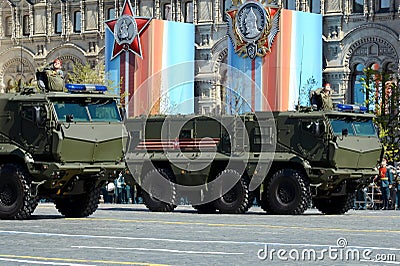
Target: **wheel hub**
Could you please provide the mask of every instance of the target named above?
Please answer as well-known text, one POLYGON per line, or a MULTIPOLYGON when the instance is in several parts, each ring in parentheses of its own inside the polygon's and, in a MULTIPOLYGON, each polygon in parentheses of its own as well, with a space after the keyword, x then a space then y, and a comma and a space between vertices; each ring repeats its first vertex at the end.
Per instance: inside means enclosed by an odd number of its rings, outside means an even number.
POLYGON ((295 196, 293 189, 287 184, 284 184, 280 186, 278 190, 278 196, 281 201, 286 204, 292 202, 295 196))
POLYGON ((10 185, 4 185, 0 190, 0 203, 4 205, 9 206, 13 204, 15 202, 16 198, 16 194, 15 192, 10 185))
POLYGON ((228 203, 230 203, 234 202, 236 198, 236 194, 233 190, 233 189, 229 191, 223 196, 224 201, 228 203))

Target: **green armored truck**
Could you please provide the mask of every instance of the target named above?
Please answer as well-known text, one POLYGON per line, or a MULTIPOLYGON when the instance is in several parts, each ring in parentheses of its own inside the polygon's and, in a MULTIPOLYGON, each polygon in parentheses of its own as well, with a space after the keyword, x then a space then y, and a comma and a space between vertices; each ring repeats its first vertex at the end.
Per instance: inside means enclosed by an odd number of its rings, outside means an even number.
POLYGON ((301 214, 312 204, 325 214, 343 214, 353 207, 356 190, 366 186, 377 172, 375 167, 381 158, 383 149, 373 123, 373 115, 357 111, 353 105, 337 105, 342 111, 314 111, 306 108, 298 111, 274 112, 258 112, 235 116, 224 115, 219 117, 181 115, 140 117, 127 120, 126 124, 130 137, 126 159, 131 174, 143 190, 142 195, 146 206, 153 211, 173 211, 181 197, 188 198, 196 210, 205 213, 243 213, 247 211, 256 197, 265 212, 272 214, 301 214))
POLYGON ((115 179, 115 173, 121 171, 125 168, 124 157, 127 138, 127 133, 119 112, 115 97, 105 93, 107 87, 96 85, 80 85, 68 84, 65 92, 35 92, 35 89, 24 89, 21 93, 0 95, 0 219, 24 219, 29 218, 35 209, 40 199, 47 199, 53 201, 59 212, 67 217, 82 217, 90 215, 97 210, 100 197, 100 189, 107 182, 115 179))

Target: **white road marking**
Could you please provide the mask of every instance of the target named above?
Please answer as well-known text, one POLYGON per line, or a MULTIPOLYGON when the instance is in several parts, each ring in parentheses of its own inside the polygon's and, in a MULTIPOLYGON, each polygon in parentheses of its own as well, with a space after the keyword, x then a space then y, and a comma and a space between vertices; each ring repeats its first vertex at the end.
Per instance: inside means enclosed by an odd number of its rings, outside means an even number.
POLYGON ((396 264, 400 265, 400 262, 392 261, 381 261, 365 260, 360 260, 360 262, 376 263, 381 264, 396 264))
MULTIPOLYGON (((20 231, 12 231, 0 230, 0 234, 10 234, 33 235, 49 237, 66 237, 77 238, 108 239, 123 240, 150 241, 163 242, 186 243, 209 244, 216 244, 239 245, 264 245, 288 247, 322 247, 320 248, 336 246, 335 244, 325 245, 320 244, 300 243, 280 243, 272 242, 250 241, 238 241, 216 240, 199 240, 179 239, 157 238, 138 237, 120 236, 98 235, 69 234, 51 233, 34 232, 20 231)), ((361 246, 352 246, 348 245, 347 248, 368 249, 378 250, 393 251, 400 251, 400 248, 379 247, 361 246)))
POLYGON ((30 264, 50 265, 60 265, 77 266, 83 266, 81 265, 88 266, 94 266, 96 265, 82 264, 62 263, 56 262, 41 261, 33 260, 12 259, 8 258, 7 258, 0 258, 0 261, 14 262, 30 264))
POLYGON ((96 249, 107 250, 105 249, 112 250, 128 250, 149 251, 154 251, 161 252, 174 253, 195 254, 201 254, 220 255, 244 255, 244 253, 226 252, 222 252, 202 251, 180 250, 172 249, 164 249, 144 248, 123 247, 114 247, 94 246, 71 246, 71 248, 90 249, 96 249))

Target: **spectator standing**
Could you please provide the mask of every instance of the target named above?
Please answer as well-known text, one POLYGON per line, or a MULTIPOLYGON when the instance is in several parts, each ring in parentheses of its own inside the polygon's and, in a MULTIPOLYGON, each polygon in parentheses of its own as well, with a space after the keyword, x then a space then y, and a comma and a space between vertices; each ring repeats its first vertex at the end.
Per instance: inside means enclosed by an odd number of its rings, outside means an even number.
POLYGON ((126 203, 126 195, 125 186, 126 186, 123 174, 120 172, 118 177, 116 181, 117 197, 117 203, 126 203))
POLYGON ((387 163, 386 159, 382 159, 381 165, 379 169, 379 175, 376 177, 378 182, 380 183, 380 188, 382 195, 382 199, 383 205, 382 210, 387 210, 389 207, 389 200, 390 188, 392 183, 393 177, 392 171, 387 167, 387 163))
POLYGON ((400 210, 400 165, 398 165, 397 168, 397 172, 396 179, 394 183, 395 184, 396 196, 396 209, 399 210, 400 210))
POLYGON ((114 203, 115 199, 114 200, 115 190, 115 186, 114 182, 111 182, 106 185, 106 190, 107 196, 105 200, 105 203, 114 203))
POLYGON ((396 207, 396 189, 397 171, 395 167, 391 165, 388 165, 388 170, 391 171, 392 175, 392 177, 389 188, 390 197, 389 204, 389 209, 395 209, 396 207))

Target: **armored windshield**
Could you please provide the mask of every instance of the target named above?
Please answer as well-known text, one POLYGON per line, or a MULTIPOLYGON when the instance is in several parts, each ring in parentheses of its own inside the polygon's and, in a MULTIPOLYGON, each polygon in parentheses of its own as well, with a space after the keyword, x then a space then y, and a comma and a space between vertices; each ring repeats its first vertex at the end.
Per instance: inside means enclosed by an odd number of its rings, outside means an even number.
POLYGON ((92 121, 107 122, 117 122, 121 121, 121 117, 119 113, 118 108, 114 100, 106 99, 101 99, 94 101, 89 102, 66 99, 67 100, 58 100, 54 102, 54 107, 59 121, 63 121, 86 122, 92 121))
POLYGON ((353 119, 346 117, 347 118, 339 119, 340 118, 330 119, 331 126, 336 136, 337 135, 341 135, 343 131, 343 129, 347 129, 348 133, 348 135, 359 136, 377 136, 377 135, 372 119, 353 119))

